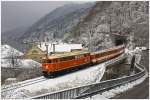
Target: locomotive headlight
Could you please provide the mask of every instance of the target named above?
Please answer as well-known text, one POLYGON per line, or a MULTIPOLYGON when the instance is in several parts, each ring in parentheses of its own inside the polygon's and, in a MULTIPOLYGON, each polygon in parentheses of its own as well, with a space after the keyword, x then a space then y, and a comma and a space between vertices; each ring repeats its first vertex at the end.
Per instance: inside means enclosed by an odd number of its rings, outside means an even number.
POLYGON ((48 65, 46 65, 46 69, 48 69, 48 65))

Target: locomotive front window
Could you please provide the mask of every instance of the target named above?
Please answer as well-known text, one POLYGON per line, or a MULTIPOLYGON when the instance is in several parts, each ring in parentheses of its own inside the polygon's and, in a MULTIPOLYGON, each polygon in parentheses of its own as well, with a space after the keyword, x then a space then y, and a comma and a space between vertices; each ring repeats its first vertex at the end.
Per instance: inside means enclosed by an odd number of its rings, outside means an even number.
POLYGON ((44 59, 43 58, 42 63, 47 63, 47 61, 48 60, 44 59))
POLYGON ((47 59, 45 59, 41 62, 46 63, 52 63, 52 61, 47 59))
POLYGON ((47 60, 47 63, 52 63, 52 61, 51 60, 47 60))

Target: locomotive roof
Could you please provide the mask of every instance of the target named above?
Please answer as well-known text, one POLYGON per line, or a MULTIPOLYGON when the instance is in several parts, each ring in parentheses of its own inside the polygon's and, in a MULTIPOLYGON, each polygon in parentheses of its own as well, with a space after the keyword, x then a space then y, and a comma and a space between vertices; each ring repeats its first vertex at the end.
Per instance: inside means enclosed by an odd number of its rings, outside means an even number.
MULTIPOLYGON (((83 54, 90 53, 87 51, 73 51, 71 52, 59 53, 53 54, 50 56, 48 56, 48 60, 49 59, 61 58, 69 56, 73 56, 83 54)), ((44 58, 45 60, 45 57, 44 58)))

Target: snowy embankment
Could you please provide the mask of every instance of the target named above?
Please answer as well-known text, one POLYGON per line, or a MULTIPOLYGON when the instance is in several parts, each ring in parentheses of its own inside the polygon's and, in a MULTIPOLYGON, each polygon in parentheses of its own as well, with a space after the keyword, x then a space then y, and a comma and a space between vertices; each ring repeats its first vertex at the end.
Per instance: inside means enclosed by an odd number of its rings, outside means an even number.
POLYGON ((75 87, 84 85, 89 84, 100 81, 105 71, 105 64, 103 63, 104 64, 100 64, 86 69, 82 70, 69 74, 55 78, 51 79, 48 79, 42 82, 37 83, 27 86, 20 88, 11 93, 6 94, 4 98, 22 98, 26 97, 25 98, 34 96, 46 93, 57 91, 61 90, 75 87))
MULTIPOLYGON (((2 57, 1 62, 1 67, 13 67, 12 62, 12 58, 16 56, 22 56, 23 54, 23 53, 8 45, 2 45, 1 48, 1 59, 2 57)), ((41 65, 41 64, 33 60, 29 59, 14 59, 14 64, 15 68, 16 66, 20 68, 29 68, 40 67, 41 65)))

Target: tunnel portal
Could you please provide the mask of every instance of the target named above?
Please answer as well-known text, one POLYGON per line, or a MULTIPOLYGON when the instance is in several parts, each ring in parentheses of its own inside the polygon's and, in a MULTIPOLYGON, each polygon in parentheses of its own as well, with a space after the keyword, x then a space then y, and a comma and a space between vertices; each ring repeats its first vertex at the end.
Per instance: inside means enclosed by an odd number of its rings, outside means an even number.
POLYGON ((127 44, 127 36, 124 36, 112 34, 111 35, 112 40, 116 46, 123 44, 127 44))

